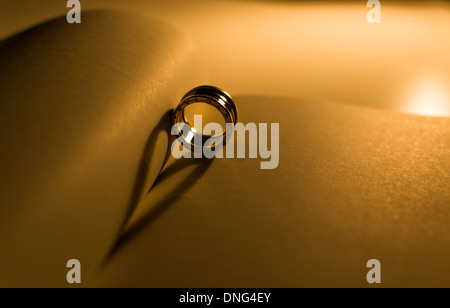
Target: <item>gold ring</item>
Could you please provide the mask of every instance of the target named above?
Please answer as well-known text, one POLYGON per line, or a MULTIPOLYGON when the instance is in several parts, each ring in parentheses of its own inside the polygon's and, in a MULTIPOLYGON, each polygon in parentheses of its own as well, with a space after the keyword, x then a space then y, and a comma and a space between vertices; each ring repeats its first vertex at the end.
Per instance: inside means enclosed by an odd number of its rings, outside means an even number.
POLYGON ((178 137, 182 137, 191 147, 191 151, 201 150, 205 147, 209 147, 213 148, 220 144, 225 145, 227 138, 224 137, 230 133, 228 129, 228 124, 236 125, 238 118, 238 110, 231 96, 226 92, 216 87, 207 85, 203 85, 195 88, 186 93, 182 98, 179 104, 175 109, 172 116, 172 125, 177 125, 178 137), (196 130, 192 127, 189 124, 184 111, 186 107, 195 103, 206 103, 216 108, 223 116, 227 125, 227 129, 221 136, 211 136, 198 134, 196 130), (184 128, 187 124, 189 128, 187 132, 184 128), (201 140, 201 144, 196 144, 196 140, 201 140))

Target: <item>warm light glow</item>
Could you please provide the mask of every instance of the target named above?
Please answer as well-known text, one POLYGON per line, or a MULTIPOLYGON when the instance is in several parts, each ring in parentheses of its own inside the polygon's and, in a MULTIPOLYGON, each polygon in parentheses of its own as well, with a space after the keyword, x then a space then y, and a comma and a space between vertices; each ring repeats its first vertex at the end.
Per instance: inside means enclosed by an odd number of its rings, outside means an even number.
POLYGON ((432 116, 450 116, 450 100, 449 89, 443 80, 435 77, 427 76, 418 81, 411 90, 410 96, 408 98, 405 108, 407 112, 423 115, 432 116))
POLYGON ((191 143, 195 135, 196 131, 194 128, 191 128, 191 129, 186 137, 186 141, 189 143, 191 143))

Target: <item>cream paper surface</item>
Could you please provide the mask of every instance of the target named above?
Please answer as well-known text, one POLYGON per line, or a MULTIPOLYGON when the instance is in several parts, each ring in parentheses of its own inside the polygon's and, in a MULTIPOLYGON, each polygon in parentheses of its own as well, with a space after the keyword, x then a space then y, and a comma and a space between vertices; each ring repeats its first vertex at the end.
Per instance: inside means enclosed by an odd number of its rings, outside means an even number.
POLYGON ((201 69, 197 66, 195 47, 177 31, 159 21, 152 21, 127 12, 97 11, 84 14, 85 21, 80 25, 71 25, 66 22, 65 16, 27 31, 2 42, 0 49, 0 124, 0 146, 2 150, 0 162, 0 183, 2 190, 0 197, 0 264, 0 286, 54 286, 67 285, 65 263, 70 259, 80 259, 83 267, 83 279, 87 280, 105 257, 118 235, 125 220, 142 192, 148 190, 162 167, 169 124, 167 113, 187 90, 201 82, 201 69))
POLYGON ((450 251, 450 120, 395 113, 350 105, 272 97, 237 97, 242 123, 280 123, 280 164, 276 170, 260 170, 260 159, 178 160, 163 171, 144 203, 140 204, 133 223, 94 285, 107 286, 196 287, 257 287, 366 286, 366 264, 369 259, 379 259, 382 267, 382 286, 449 286, 450 251))

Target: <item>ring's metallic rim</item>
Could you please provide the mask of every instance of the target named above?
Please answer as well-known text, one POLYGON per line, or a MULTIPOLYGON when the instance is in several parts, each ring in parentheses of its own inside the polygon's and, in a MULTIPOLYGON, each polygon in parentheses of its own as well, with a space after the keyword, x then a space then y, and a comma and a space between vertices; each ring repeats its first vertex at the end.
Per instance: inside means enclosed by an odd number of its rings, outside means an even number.
POLYGON ((191 90, 183 96, 179 104, 172 113, 172 125, 177 125, 178 137, 182 136, 185 141, 191 145, 191 150, 193 151, 205 148, 203 147, 213 148, 220 144, 225 145, 227 138, 225 138, 227 132, 226 131, 220 136, 214 137, 198 134, 194 129, 190 127, 188 122, 184 113, 184 109, 188 106, 195 103, 205 103, 213 106, 221 113, 224 118, 226 123, 236 124, 238 119, 238 110, 231 96, 226 92, 216 87, 207 85, 202 85, 191 90), (183 135, 183 129, 186 124, 189 126, 189 133, 183 135), (201 140, 201 145, 195 143, 194 140, 201 140), (204 145, 208 139, 210 144, 204 145), (210 142, 213 137, 214 142, 210 142))

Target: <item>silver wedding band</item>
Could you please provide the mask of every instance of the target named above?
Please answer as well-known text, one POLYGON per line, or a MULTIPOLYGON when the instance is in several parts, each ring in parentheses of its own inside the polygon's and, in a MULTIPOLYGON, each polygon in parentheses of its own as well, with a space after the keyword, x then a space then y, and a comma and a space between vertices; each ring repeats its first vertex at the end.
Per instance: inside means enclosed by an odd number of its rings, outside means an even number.
POLYGON ((211 136, 198 134, 195 129, 191 126, 189 124, 184 111, 187 106, 197 103, 203 103, 208 104, 216 108, 221 113, 224 118, 226 123, 236 124, 238 119, 238 110, 231 96, 226 92, 216 87, 207 85, 203 85, 195 88, 186 93, 182 98, 179 104, 175 109, 172 116, 172 125, 177 125, 178 137, 182 137, 187 143, 191 145, 191 150, 193 151, 207 147, 215 147, 219 144, 225 145, 227 138, 225 138, 227 133, 226 131, 220 136, 211 136), (183 130, 187 123, 189 131, 183 130), (201 144, 196 144, 195 140, 201 140, 201 144), (215 141, 211 143, 211 137, 215 141))

